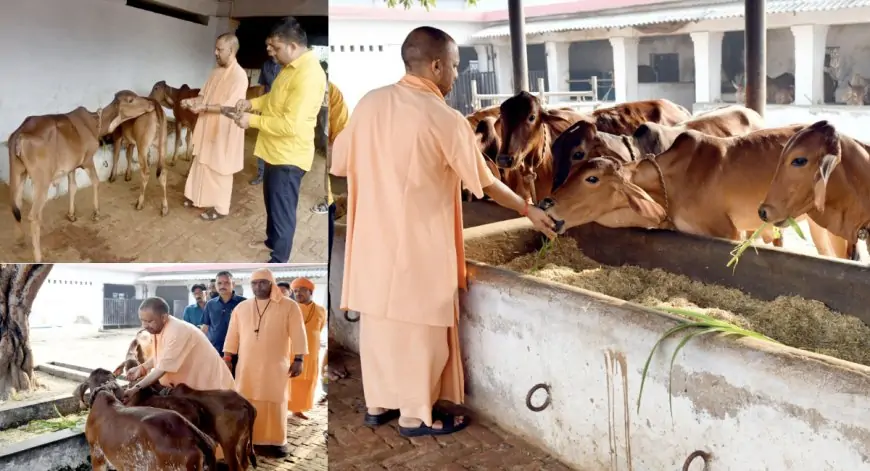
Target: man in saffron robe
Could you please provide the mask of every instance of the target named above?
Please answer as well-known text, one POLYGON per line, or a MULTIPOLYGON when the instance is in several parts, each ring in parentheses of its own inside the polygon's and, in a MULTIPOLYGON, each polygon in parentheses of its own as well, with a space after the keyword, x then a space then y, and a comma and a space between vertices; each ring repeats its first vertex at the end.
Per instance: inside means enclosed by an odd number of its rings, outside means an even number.
POLYGON ((306 420, 309 418, 303 412, 310 410, 314 404, 314 397, 316 393, 319 368, 318 364, 322 330, 326 324, 327 317, 325 308, 318 305, 311 299, 315 286, 309 279, 300 277, 292 281, 291 288, 301 310, 307 338, 308 352, 304 360, 302 374, 289 380, 290 396, 288 407, 295 417, 306 420))
POLYGON ((281 293, 271 271, 267 269, 259 269, 252 274, 251 285, 255 298, 244 301, 237 306, 233 312, 224 345, 224 361, 231 367, 232 355, 239 355, 235 374, 237 391, 254 405, 257 411, 252 440, 262 453, 268 455, 285 456, 287 452, 286 445, 289 391, 287 378, 299 376, 303 369, 303 360, 308 351, 305 328, 299 306, 281 293))
POLYGON ((464 401, 463 374, 458 339, 458 290, 466 287, 460 183, 480 198, 485 193, 497 203, 528 217, 539 230, 554 238, 552 221, 539 209, 532 206, 493 177, 476 145, 475 137, 465 118, 443 101, 458 74, 459 52, 455 41, 443 31, 428 26, 412 30, 401 47, 407 74, 396 84, 371 91, 359 101, 345 130, 338 135, 333 148, 331 174, 348 177, 348 216, 344 278, 341 309, 360 312, 360 352, 367 425, 378 426, 398 418, 399 432, 404 436, 439 435, 456 432, 468 424, 467 418, 432 410, 439 398, 458 404, 464 401))
POLYGON ((154 357, 138 367, 127 371, 127 379, 133 381, 145 377, 126 393, 130 395, 157 382, 164 386, 173 386, 183 383, 194 389, 203 390, 231 390, 235 388, 235 383, 229 370, 202 331, 192 324, 175 318, 169 314, 169 305, 161 298, 155 297, 144 300, 139 309, 139 315, 143 328, 153 336, 154 357))
POLYGON ((221 114, 221 106, 234 107, 237 102, 245 99, 248 82, 247 74, 235 59, 239 45, 237 37, 228 33, 218 37, 214 51, 217 64, 197 98, 186 100, 182 103, 199 115, 192 137, 194 159, 185 186, 185 207, 208 208, 200 217, 207 220, 216 220, 229 214, 234 174, 242 170, 244 162, 244 147, 245 131, 237 126, 232 119, 221 114))

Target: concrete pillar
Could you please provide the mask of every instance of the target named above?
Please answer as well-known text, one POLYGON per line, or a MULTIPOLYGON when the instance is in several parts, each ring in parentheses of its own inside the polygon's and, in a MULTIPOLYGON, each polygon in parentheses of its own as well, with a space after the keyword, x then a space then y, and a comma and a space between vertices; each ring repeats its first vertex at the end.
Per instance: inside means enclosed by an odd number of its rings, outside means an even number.
POLYGON ((722 49, 723 32, 696 32, 690 33, 694 46, 695 82, 695 103, 711 103, 721 101, 722 49))
POLYGON ((475 45, 474 48, 477 54, 477 59, 480 72, 491 72, 491 59, 489 56, 489 46, 485 45, 475 45))
MULTIPOLYGON (((545 47, 549 87, 549 91, 564 92, 569 90, 569 86, 568 82, 570 70, 569 63, 569 42, 546 42, 545 47)), ((565 98, 554 97, 549 99, 550 102, 565 101, 565 98)))
POLYGON ((511 53, 510 46, 494 46, 494 67, 496 74, 497 89, 499 94, 513 94, 511 53))
POLYGON ((618 37, 614 37, 609 39, 613 49, 614 77, 615 102, 621 102, 634 101, 638 99, 638 38, 618 37))
POLYGON ((801 25, 790 27, 794 37, 795 53, 795 104, 806 105, 824 103, 824 62, 828 25, 801 25))
POLYGON ((215 24, 215 38, 225 33, 235 33, 239 25, 239 21, 230 18, 222 17, 216 17, 211 19, 215 24))

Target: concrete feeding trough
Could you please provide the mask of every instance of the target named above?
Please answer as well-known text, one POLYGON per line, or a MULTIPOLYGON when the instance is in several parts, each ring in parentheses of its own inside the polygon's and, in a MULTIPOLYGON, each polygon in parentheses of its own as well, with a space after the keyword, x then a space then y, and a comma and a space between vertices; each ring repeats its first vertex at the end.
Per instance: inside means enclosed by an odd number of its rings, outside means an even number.
MULTIPOLYGON (((523 218, 486 224, 465 230, 470 290, 463 294, 460 330, 469 406, 476 413, 538 445, 567 464, 583 469, 634 470, 677 470, 696 449, 712 454, 711 470, 870 470, 870 367, 763 341, 705 336, 690 341, 676 359, 672 375, 673 415, 669 412, 669 359, 680 338, 667 340, 650 365, 639 414, 636 405, 644 364, 658 338, 684 319, 590 291, 535 278, 492 266, 541 248, 541 238, 523 218)), ((746 252, 736 273, 724 266, 733 243, 665 231, 616 230, 589 224, 567 232, 587 256, 605 265, 634 265, 682 274, 702 282, 736 288, 762 300, 788 293, 821 301, 833 309, 867 318, 870 304, 870 269, 855 263, 794 254, 779 249, 759 247, 758 254, 746 252)), ((335 340, 358 353, 357 315, 335 312, 329 326, 335 340)), ((330 268, 330 290, 340 297, 344 266, 339 263, 330 268)), ((344 260, 345 226, 336 225, 333 258, 344 260)))
MULTIPOLYGON (((9 443, 0 443, 0 471, 18 471, 22 470, 45 471, 77 471, 90 470, 88 445, 81 427, 38 434, 26 439, 9 443)), ((50 394, 31 401, 22 401, 14 406, 0 409, 0 432, 22 426, 36 420, 44 420, 57 417, 58 412, 64 416, 84 411, 78 399, 72 396, 75 386, 87 379, 92 369, 56 362, 50 362, 36 367, 37 374, 43 382, 52 382, 58 389, 50 394)))

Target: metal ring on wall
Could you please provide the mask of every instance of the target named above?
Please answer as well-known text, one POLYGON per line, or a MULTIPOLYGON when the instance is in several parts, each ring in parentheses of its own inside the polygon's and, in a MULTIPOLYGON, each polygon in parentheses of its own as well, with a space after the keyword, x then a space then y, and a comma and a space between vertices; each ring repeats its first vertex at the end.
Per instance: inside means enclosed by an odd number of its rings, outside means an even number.
POLYGON ((528 409, 534 412, 540 412, 547 408, 551 403, 550 386, 544 383, 539 383, 532 387, 528 393, 526 397, 526 405, 528 409), (546 398, 543 403, 539 406, 533 406, 531 402, 533 394, 542 388, 546 393, 546 398))
POLYGON ((345 311, 344 314, 345 319, 349 322, 358 322, 360 318, 360 316, 358 313, 356 317, 351 318, 350 315, 350 311, 345 311))

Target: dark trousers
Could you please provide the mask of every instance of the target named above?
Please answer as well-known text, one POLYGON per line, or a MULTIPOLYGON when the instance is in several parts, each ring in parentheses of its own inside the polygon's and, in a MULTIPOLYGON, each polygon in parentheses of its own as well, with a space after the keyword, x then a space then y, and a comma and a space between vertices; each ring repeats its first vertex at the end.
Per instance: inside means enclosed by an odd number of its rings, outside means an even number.
POLYGON ((318 151, 324 154, 327 152, 328 142, 328 107, 323 106, 320 110, 317 117, 315 132, 315 146, 318 151))
POLYGON ((258 167, 258 177, 262 178, 264 173, 265 161, 262 159, 258 157, 257 159, 258 167))
POLYGON ((266 238, 266 245, 271 251, 270 263, 288 263, 291 253, 296 226, 296 214, 302 178, 306 172, 297 166, 289 165, 273 165, 266 162, 264 172, 263 192, 267 217, 266 238))
MULTIPOLYGON (((329 206, 328 223, 328 264, 327 269, 331 271, 331 264, 333 260, 332 250, 333 244, 334 224, 336 207, 334 202, 329 206)), ((327 304, 327 308, 328 320, 332 312, 331 298, 331 292, 329 288, 329 280, 327 280, 327 291, 328 297, 327 304)))

